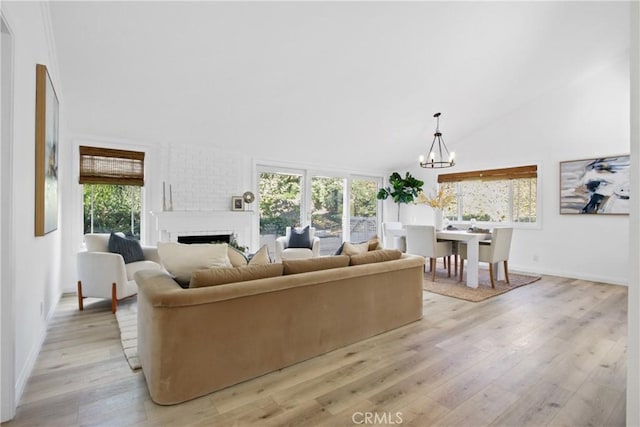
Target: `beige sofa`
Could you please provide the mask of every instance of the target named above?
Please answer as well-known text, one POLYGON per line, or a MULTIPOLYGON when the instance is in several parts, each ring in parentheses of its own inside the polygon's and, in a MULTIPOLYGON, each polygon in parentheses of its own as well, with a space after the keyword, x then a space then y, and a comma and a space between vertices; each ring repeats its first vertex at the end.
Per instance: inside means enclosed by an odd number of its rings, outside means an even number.
POLYGON ((422 288, 424 261, 422 257, 403 255, 401 259, 362 265, 357 265, 199 288, 183 289, 166 272, 144 271, 135 274, 138 285, 138 349, 143 370, 153 402, 166 405, 179 403, 299 362, 418 320, 422 318, 422 288))

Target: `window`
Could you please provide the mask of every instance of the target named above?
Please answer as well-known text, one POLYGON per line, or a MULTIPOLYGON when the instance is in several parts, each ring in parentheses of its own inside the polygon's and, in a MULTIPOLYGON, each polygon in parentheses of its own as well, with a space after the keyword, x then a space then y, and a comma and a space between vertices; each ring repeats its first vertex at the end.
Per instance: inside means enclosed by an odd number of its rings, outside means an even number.
POLYGON ((536 205, 537 197, 537 165, 528 166, 438 175, 438 181, 441 187, 457 196, 455 202, 446 208, 444 212, 446 218, 455 221, 468 221, 473 219, 477 221, 497 223, 537 223, 536 205))
POLYGON ((382 180, 376 177, 361 177, 304 170, 265 166, 258 166, 259 207, 260 211, 260 244, 268 246, 271 254, 275 251, 275 239, 285 234, 285 227, 295 225, 303 226, 309 224, 316 229, 316 236, 320 238, 320 255, 329 255, 335 253, 343 241, 366 241, 377 233, 379 201, 375 198, 382 180))
POLYGON ((378 205, 377 194, 380 188, 380 179, 369 177, 355 177, 351 179, 350 196, 350 240, 356 242, 360 242, 368 240, 372 237, 377 234, 378 214, 378 205))
POLYGON ((80 146, 80 184, 83 184, 83 213, 84 233, 105 233, 119 231, 140 240, 141 224, 141 209, 142 187, 144 183, 144 153, 140 152, 80 146))

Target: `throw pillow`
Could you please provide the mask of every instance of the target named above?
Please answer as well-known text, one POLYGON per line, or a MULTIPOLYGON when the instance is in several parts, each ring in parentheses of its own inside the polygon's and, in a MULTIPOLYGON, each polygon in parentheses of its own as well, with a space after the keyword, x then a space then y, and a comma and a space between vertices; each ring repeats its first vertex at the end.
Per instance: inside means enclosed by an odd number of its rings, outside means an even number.
POLYGON ((289 240, 287 246, 289 248, 304 248, 311 249, 311 241, 310 237, 309 226, 306 226, 301 230, 291 227, 290 231, 289 240))
POLYGON ((345 242, 342 253, 345 255, 351 256, 356 254, 365 253, 368 251, 369 246, 368 242, 359 243, 355 243, 345 242))
POLYGON ((248 265, 267 265, 271 263, 271 260, 269 254, 267 245, 263 245, 257 252, 249 256, 248 265))
POLYGON ((120 254, 123 257, 125 264, 144 260, 144 254, 139 241, 119 236, 115 233, 111 233, 108 244, 109 252, 120 254))
POLYGON ((248 265, 248 260, 245 254, 232 246, 228 246, 227 251, 228 256, 231 263, 233 267, 239 267, 248 265))
POLYGON ((227 268, 218 268, 197 270, 192 273, 191 279, 189 287, 194 288, 212 286, 260 279, 264 278, 281 276, 283 271, 283 265, 278 263, 278 264, 259 265, 227 268))
POLYGON ((377 235, 374 235, 373 237, 369 239, 367 243, 369 244, 368 249, 368 251, 371 251, 381 249, 381 244, 380 240, 377 235))
POLYGON ((232 267, 228 254, 228 246, 226 243, 218 244, 184 244, 172 242, 158 242, 158 253, 163 264, 167 271, 180 283, 189 283, 193 270, 218 267, 232 267))
MULTIPOLYGON (((370 251, 374 250, 381 249, 381 244, 379 239, 377 235, 375 235, 365 243, 368 243, 368 249, 366 250, 370 251)), ((333 255, 339 255, 343 253, 345 242, 343 242, 333 255)), ((359 242, 360 244, 366 242, 359 242)))
POLYGON ((284 275, 296 274, 314 271, 343 267, 349 266, 349 256, 340 255, 339 256, 317 257, 315 258, 303 259, 283 260, 282 262, 284 275))
POLYGON ((392 249, 382 249, 354 255, 350 257, 350 265, 358 265, 374 263, 395 260, 401 258, 402 252, 398 250, 392 249))
POLYGON ((240 267, 250 265, 266 265, 271 263, 267 245, 263 245, 256 253, 247 256, 242 252, 232 246, 228 246, 228 255, 231 263, 233 267, 240 267))

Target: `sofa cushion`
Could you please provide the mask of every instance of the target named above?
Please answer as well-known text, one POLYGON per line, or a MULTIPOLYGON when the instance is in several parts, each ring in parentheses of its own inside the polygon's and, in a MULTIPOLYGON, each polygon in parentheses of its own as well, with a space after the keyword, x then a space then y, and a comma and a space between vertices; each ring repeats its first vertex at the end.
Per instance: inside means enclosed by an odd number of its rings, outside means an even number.
POLYGON ((115 233, 111 233, 109 238, 108 245, 109 252, 120 254, 123 257, 125 264, 144 260, 144 254, 138 240, 130 239, 116 235, 115 233))
POLYGON ((260 279, 264 278, 281 276, 283 271, 283 265, 278 263, 273 264, 244 266, 240 267, 222 268, 218 268, 195 270, 192 274, 189 288, 195 288, 247 281, 260 279))
POLYGON ((285 275, 294 274, 343 267, 349 266, 349 257, 344 255, 340 255, 338 256, 318 257, 314 258, 302 259, 284 260, 282 261, 283 267, 283 274, 285 275))
POLYGON ((304 229, 291 228, 287 245, 287 248, 311 248, 311 241, 309 226, 302 228, 304 229))
POLYGON ((364 253, 352 255, 350 258, 350 265, 358 265, 374 263, 400 259, 402 255, 401 251, 393 249, 382 249, 378 250, 375 250, 364 253))
POLYGON ((343 248, 342 254, 350 256, 357 254, 366 253, 368 250, 369 245, 368 242, 359 243, 355 243, 345 242, 343 248))
POLYGON ((250 265, 266 265, 271 263, 267 245, 263 245, 258 251, 248 257, 242 252, 232 246, 228 246, 228 255, 231 263, 233 267, 238 267, 250 265))
POLYGON ((228 246, 226 243, 218 244, 184 244, 172 242, 158 242, 158 253, 163 264, 166 269, 179 283, 184 284, 189 283, 193 271, 200 269, 219 267, 232 267, 228 254, 228 246))

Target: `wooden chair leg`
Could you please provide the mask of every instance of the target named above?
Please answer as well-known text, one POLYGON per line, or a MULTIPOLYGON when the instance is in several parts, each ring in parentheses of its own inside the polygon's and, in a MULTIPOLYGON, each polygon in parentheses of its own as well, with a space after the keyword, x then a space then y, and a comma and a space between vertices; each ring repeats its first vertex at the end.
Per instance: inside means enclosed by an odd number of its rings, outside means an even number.
POLYGON ((436 258, 430 258, 430 262, 432 277, 432 281, 435 282, 436 264, 436 258))
POLYGON ((505 279, 507 284, 510 284, 508 272, 508 263, 506 259, 504 262, 504 267, 505 279))
POLYGON ((455 254, 454 257, 454 276, 457 276, 458 274, 458 266, 459 258, 458 254, 455 254))
POLYGON ((450 254, 447 258, 446 256, 447 261, 448 273, 448 277, 451 277, 451 258, 450 254))
POLYGON ((494 277, 494 272, 493 263, 489 263, 489 272, 491 284, 492 288, 495 288, 494 277))
POLYGON ((459 281, 462 281, 463 279, 464 260, 464 259, 465 258, 460 258, 460 268, 459 281))
POLYGON ((82 285, 81 281, 78 281, 77 284, 77 291, 78 299, 79 311, 83 311, 83 302, 82 289, 82 285))
POLYGON ((114 315, 117 309, 117 298, 116 287, 116 283, 112 283, 112 305, 111 303, 112 313, 114 313, 114 315))

